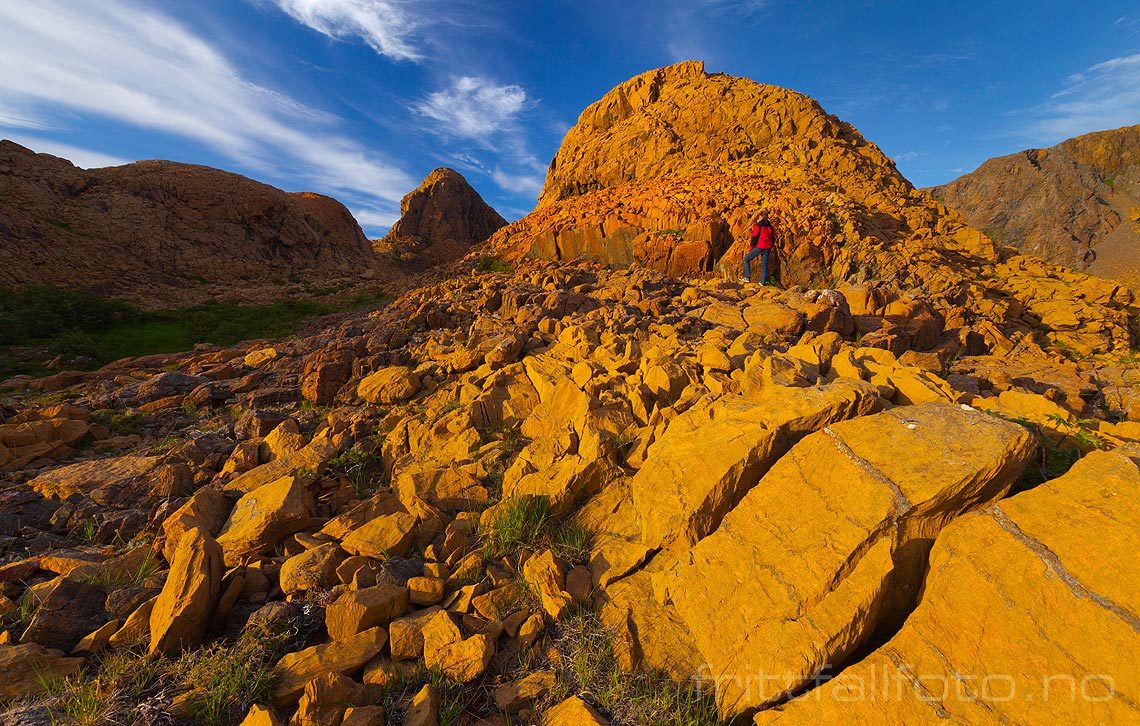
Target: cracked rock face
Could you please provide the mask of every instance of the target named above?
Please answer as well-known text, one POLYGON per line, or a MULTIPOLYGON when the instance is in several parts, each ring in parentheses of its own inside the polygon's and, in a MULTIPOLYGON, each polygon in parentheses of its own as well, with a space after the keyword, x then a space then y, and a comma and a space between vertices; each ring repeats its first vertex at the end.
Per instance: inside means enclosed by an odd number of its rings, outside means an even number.
MULTIPOLYGON (((608 587, 611 623, 626 619, 628 636, 651 666, 674 658, 653 639, 639 637, 642 623, 662 615, 677 624, 694 650, 681 660, 699 665, 695 676, 709 679, 723 717, 732 717, 766 706, 811 685, 816 675, 839 666, 878 629, 906 612, 920 588, 930 544, 948 520, 1001 498, 1020 475, 1034 452, 1031 436, 1022 428, 975 410, 947 404, 925 404, 834 423, 803 439, 766 471, 714 531, 687 550, 654 560, 643 570, 608 587)), ((694 471, 692 485, 699 488, 704 477, 694 471)), ((669 507, 670 491, 661 492, 669 507)))
POLYGON ((814 724, 840 721, 899 725, 937 721, 961 723, 1039 723, 1062 719, 1071 723, 1127 723, 1139 719, 1140 586, 1133 554, 1140 518, 1136 503, 1140 497, 1140 450, 1134 447, 1088 454, 1064 476, 949 524, 934 543, 922 602, 888 643, 820 689, 756 717, 756 724, 814 724))

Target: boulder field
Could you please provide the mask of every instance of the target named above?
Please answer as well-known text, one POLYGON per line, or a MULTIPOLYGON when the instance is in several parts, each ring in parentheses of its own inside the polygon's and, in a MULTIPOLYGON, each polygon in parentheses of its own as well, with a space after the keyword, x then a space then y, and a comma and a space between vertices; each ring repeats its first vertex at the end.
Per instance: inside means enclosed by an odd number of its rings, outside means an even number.
MULTIPOLYGON (((290 339, 119 361, 100 370, 8 381, 0 407, 0 660, 0 719, 56 719, 85 692, 109 693, 109 719, 140 712, 163 722, 358 724, 934 723, 1130 722, 1138 720, 1140 474, 1140 382, 1131 353, 1134 311, 1127 288, 1003 251, 907 183, 855 131, 796 94, 705 72, 693 64, 656 71, 624 84, 586 112, 556 158, 539 209, 421 287, 370 313, 356 313, 290 339), (692 267, 664 268, 640 258, 541 254, 543 215, 574 215, 592 200, 649 200, 655 184, 683 186, 735 164, 768 165, 755 184, 816 194, 796 156, 814 149, 846 171, 840 194, 858 235, 842 246, 820 226, 822 258, 863 264, 887 249, 911 256, 907 275, 936 275, 949 289, 819 268, 807 278, 830 284, 748 285, 692 267), (736 147, 693 131, 717 110, 696 102, 710 83, 727 94, 762 94, 773 118, 751 108, 736 147), (640 137, 622 122, 634 108, 666 101, 692 122, 681 126, 662 114, 640 137), (631 162, 624 176, 596 160, 621 156, 635 140, 671 174, 631 162), (146 676, 111 690, 106 683, 130 663, 147 663, 146 676), (972 309, 944 291, 964 284, 972 309), (511 264, 480 264, 494 253, 511 255, 511 264)), ((660 235, 664 246, 685 256, 683 235, 660 235)), ((734 232, 744 216, 701 228, 734 232)))

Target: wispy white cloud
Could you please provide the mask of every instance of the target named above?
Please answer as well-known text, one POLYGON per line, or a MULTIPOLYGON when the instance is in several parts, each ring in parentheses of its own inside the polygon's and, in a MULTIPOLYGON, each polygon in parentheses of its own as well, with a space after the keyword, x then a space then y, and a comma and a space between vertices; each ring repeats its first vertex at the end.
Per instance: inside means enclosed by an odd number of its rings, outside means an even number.
POLYGON ((295 20, 324 35, 339 40, 361 40, 380 54, 398 61, 421 61, 424 57, 420 40, 416 35, 426 22, 422 9, 422 0, 419 4, 422 11, 416 12, 417 4, 399 0, 269 0, 295 20))
POLYGON ((502 168, 497 166, 491 174, 492 179, 498 186, 507 191, 536 198, 541 190, 544 183, 544 178, 536 174, 513 174, 505 172, 502 168))
POLYGON ((25 123, 52 124, 65 117, 92 115, 143 128, 173 134, 200 142, 261 173, 296 176, 322 189, 373 201, 374 207, 392 206, 411 186, 411 180, 401 169, 355 142, 336 133, 334 118, 273 90, 249 82, 220 51, 179 22, 134 0, 101 0, 97 3, 77 3, 64 0, 3 0, 0 7, 0 93, 8 107, 16 109, 25 123))
POLYGON ((768 5, 768 0, 667 0, 654 6, 651 11, 655 20, 661 22, 665 46, 673 61, 696 60, 716 61, 723 43, 723 24, 748 21, 768 5))
POLYGON ((768 4, 768 0, 699 0, 696 6, 705 11, 728 13, 747 16, 752 14, 762 9, 768 4))
POLYGON ((0 133, 0 137, 14 142, 40 153, 46 153, 66 159, 79 167, 88 169, 123 165, 130 162, 127 159, 37 136, 32 136, 4 131, 0 133))
POLYGON ((893 157, 896 162, 904 162, 916 159, 926 155, 926 152, 920 151, 911 151, 896 155, 893 157))
POLYGON ((42 130, 52 128, 52 124, 40 119, 35 118, 34 115, 14 108, 11 108, 0 105, 0 127, 14 128, 35 129, 42 130))
POLYGON ((1048 145, 1079 134, 1137 123, 1140 119, 1140 53, 1110 59, 1092 66, 1086 70, 1072 75, 1067 80, 1066 85, 1046 102, 1030 109, 1013 112, 1017 116, 1026 117, 1029 121, 1017 132, 1036 145, 1048 145))
POLYGON ((366 230, 376 230, 382 228, 390 228, 399 218, 399 213, 394 211, 387 211, 370 208, 360 208, 351 211, 353 215, 362 228, 366 230))
POLYGON ((472 139, 487 140, 493 135, 509 128, 528 102, 524 87, 517 85, 501 85, 486 78, 465 76, 453 78, 449 86, 433 92, 413 106, 417 112, 437 122, 439 130, 446 135, 472 139))

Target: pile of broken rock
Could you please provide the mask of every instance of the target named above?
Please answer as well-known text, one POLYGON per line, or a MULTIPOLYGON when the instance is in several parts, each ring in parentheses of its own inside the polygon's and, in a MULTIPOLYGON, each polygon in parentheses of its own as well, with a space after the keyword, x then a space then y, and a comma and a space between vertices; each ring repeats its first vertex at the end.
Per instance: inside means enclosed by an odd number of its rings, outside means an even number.
MULTIPOLYGON (((1129 541, 1136 536, 1140 433, 1132 423, 1112 423, 1087 395, 1108 376, 1044 351, 994 368, 989 356, 946 357, 944 320, 916 304, 903 322, 877 289, 779 291, 716 281, 683 282, 654 272, 533 261, 508 274, 464 276, 409 294, 381 313, 348 320, 322 335, 263 345, 151 358, 92 373, 64 391, 70 404, 39 409, 27 398, 9 426, 75 431, 34 461, 10 457, 0 503, 9 562, 0 568, 8 644, 0 645, 6 698, 38 694, 44 673, 74 674, 103 650, 142 647, 155 657, 171 657, 280 613, 284 603, 307 603, 315 622, 276 664, 276 688, 249 718, 297 713, 297 723, 379 723, 378 696, 418 664, 472 690, 469 715, 542 712, 549 724, 604 704, 550 702, 565 674, 551 643, 562 618, 583 608, 599 612, 623 666, 701 678, 725 718, 745 713, 818 721, 826 704, 799 695, 828 673, 918 662, 942 672, 984 673, 1025 663, 1074 675, 1110 672, 1124 697, 1131 665, 1112 654, 1137 637, 1129 541), (548 547, 497 551, 487 536, 516 503, 541 500, 552 518, 591 533, 588 551, 573 555, 548 547), (88 411, 145 411, 145 425, 116 452, 87 459, 88 411), (1040 470, 1042 440, 1086 454, 1067 474, 1007 498, 1040 470), (348 451, 375 458, 375 485, 358 492, 342 463, 348 451), (993 653, 976 651, 1000 603, 1014 603, 993 653)), ((871 718, 907 719, 904 707, 966 717, 989 702, 932 699, 908 692, 906 701, 861 705, 871 718)), ((1065 714, 1136 715, 1128 697, 1066 704, 1065 714)), ((431 683, 399 707, 413 724, 441 695, 431 683)), ((163 705, 173 715, 189 713, 200 694, 189 689, 163 705)))

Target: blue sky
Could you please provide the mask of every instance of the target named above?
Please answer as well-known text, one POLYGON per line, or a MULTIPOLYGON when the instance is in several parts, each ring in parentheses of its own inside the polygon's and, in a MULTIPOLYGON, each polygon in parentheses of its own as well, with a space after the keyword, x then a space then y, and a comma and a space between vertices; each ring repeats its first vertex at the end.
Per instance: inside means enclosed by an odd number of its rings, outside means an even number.
POLYGON ((1050 144, 1080 133, 1140 122, 1140 6, 1131 2, 974 2, 731 0, 654 1, 278 0, 1 0, 0 10, 0 136, 92 167, 144 158, 165 158, 226 168, 285 188, 326 192, 346 203, 369 233, 378 236, 398 215, 399 199, 436 165, 455 166, 506 218, 518 218, 532 208, 548 162, 581 109, 620 81, 647 69, 690 58, 704 59, 708 68, 804 91, 880 145, 918 186, 948 181, 993 156, 1050 144))

